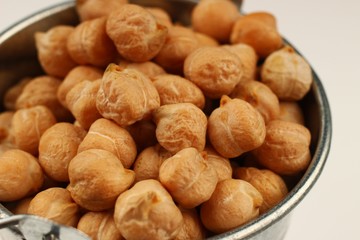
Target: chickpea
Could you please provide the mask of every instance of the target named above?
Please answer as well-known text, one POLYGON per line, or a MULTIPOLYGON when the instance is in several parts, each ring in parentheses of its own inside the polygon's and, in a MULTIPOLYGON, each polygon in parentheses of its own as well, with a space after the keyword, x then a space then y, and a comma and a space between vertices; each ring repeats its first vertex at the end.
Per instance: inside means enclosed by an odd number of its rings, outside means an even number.
POLYGON ((160 51, 154 59, 154 61, 165 69, 169 73, 179 74, 183 72, 184 61, 188 55, 200 46, 195 34, 191 29, 181 26, 174 25, 174 26, 170 28, 164 44, 160 51))
POLYGON ((145 9, 151 13, 156 19, 159 23, 167 27, 168 28, 172 27, 172 21, 170 16, 166 11, 161 8, 155 7, 145 7, 145 9))
POLYGON ((259 111, 265 122, 266 123, 270 121, 278 118, 280 111, 279 101, 277 97, 270 88, 266 85, 258 81, 248 81, 242 84, 238 84, 233 91, 230 96, 233 98, 238 98, 246 101, 252 105, 255 109, 259 111))
POLYGON ((280 100, 284 100, 295 101, 302 99, 305 95, 310 89, 312 81, 312 73, 310 65, 305 61, 305 59, 295 52, 295 50, 289 46, 286 47, 274 52, 268 57, 266 59, 262 67, 261 74, 261 81, 272 89, 273 92, 277 95, 280 100))
POLYGON ((183 218, 183 223, 181 227, 179 232, 174 239, 175 240, 184 240, 188 239, 195 240, 200 240, 205 239, 205 232, 197 212, 196 209, 188 209, 180 208, 183 218))
POLYGON ((144 62, 151 59, 157 55, 164 44, 168 32, 167 27, 157 22, 154 16, 147 10, 140 6, 132 4, 124 4, 122 7, 111 12, 107 20, 106 29, 107 34, 112 40, 121 56, 128 60, 135 62, 144 62))
POLYGON ((205 114, 196 106, 190 103, 179 103, 175 104, 163 105, 153 112, 153 119, 157 126, 156 131, 156 136, 160 145, 170 152, 175 153, 182 149, 189 147, 193 147, 200 151, 204 150, 206 138, 207 119, 205 114))
POLYGON ((106 212, 88 212, 81 217, 78 223, 77 229, 85 233, 94 240, 124 240, 119 231, 116 227, 113 216, 113 212, 108 211, 106 212))
POLYGON ((141 63, 134 63, 128 62, 124 60, 125 61, 121 61, 119 64, 120 67, 123 68, 135 69, 141 72, 151 79, 156 76, 161 74, 165 74, 166 73, 164 69, 156 63, 149 61, 141 63))
POLYGON ((71 57, 75 62, 79 64, 84 65, 88 64, 100 67, 104 67, 115 60, 116 54, 116 49, 114 44, 108 36, 106 32, 106 17, 103 17, 85 21, 76 26, 73 32, 69 36, 67 42, 67 48, 69 53, 71 57))
POLYGON ((181 206, 187 208, 193 208, 208 200, 215 189, 217 182, 218 182, 217 173, 214 168, 207 163, 206 158, 206 153, 200 153, 196 148, 186 148, 181 150, 171 157, 166 159, 161 166, 159 172, 159 177, 160 181, 170 193, 176 202, 181 206))
POLYGON ((70 26, 63 26, 59 25, 52 28, 46 32, 35 32, 35 43, 37 51, 38 58, 41 65, 45 72, 49 75, 56 77, 65 77, 69 71, 77 65, 77 63, 73 61, 68 52, 66 45, 67 40, 69 35, 74 31, 74 27, 70 26))
POLYGON ((114 64, 110 64, 105 72, 97 95, 96 106, 101 115, 106 118, 113 120, 121 126, 128 126, 140 120, 148 118, 151 116, 152 111, 160 106, 160 99, 156 89, 151 80, 139 71, 132 69, 122 69, 118 66, 114 64))
POLYGON ((124 238, 128 240, 149 239, 157 240, 164 239, 173 239, 177 234, 179 232, 183 222, 183 218, 180 211, 173 201, 170 195, 158 181, 151 179, 138 182, 130 189, 121 194, 116 201, 114 216, 115 223, 124 238))
POLYGON ((39 105, 41 106, 37 106, 29 108, 21 109, 15 112, 12 121, 12 134, 14 139, 14 143, 18 148, 27 152, 34 155, 37 155, 40 138, 45 131, 56 123, 56 119, 50 110, 47 107, 39 105))
POLYGON ((209 47, 213 46, 214 47, 219 46, 219 43, 213 38, 205 34, 199 32, 195 32, 195 36, 201 47, 206 46, 211 46, 209 47))
POLYGON ((242 77, 243 71, 242 65, 240 59, 234 54, 220 47, 201 47, 190 54, 186 59, 184 65, 184 71, 185 77, 196 84, 203 92, 205 96, 212 98, 219 98, 223 95, 230 94, 236 85, 238 84, 242 77))
POLYGON ((33 79, 28 83, 27 83, 22 92, 18 98, 16 102, 16 109, 28 108, 40 105, 46 106, 54 115, 58 121, 66 121, 72 118, 71 113, 65 108, 61 105, 57 98, 56 94, 60 84, 61 84, 61 80, 50 76, 38 76, 33 79))
POLYGON ((14 114, 14 112, 12 111, 6 111, 1 113, 0 114, 0 142, 6 141, 9 138, 11 138, 11 132, 10 134, 11 129, 11 125, 14 114))
POLYGON ((263 198, 263 203, 260 208, 260 214, 265 212, 272 208, 285 198, 288 193, 286 185, 284 181, 280 176, 273 172, 269 170, 265 169, 259 169, 251 167, 240 167, 235 169, 234 174, 235 178, 244 180, 248 182, 258 190, 261 194, 263 198))
POLYGON ((232 44, 243 43, 247 44, 253 47, 257 54, 261 58, 265 58, 273 52, 280 48, 283 44, 283 41, 276 27, 275 18, 270 13, 266 13, 262 12, 261 14, 255 12, 237 19, 233 27, 230 38, 230 41, 232 44))
POLYGON ((42 170, 36 159, 31 155, 21 150, 16 149, 12 149, 5 152, 0 156, 0 201, 6 202, 19 200, 36 192, 39 190, 43 182, 43 178, 44 178, 42 170))
POLYGON ((226 96, 222 96, 220 103, 220 107, 214 110, 211 114, 208 120, 208 137, 214 149, 224 157, 229 158, 237 157, 244 153, 255 149, 261 145, 265 138, 265 134, 266 130, 264 121, 259 112, 246 101, 239 99, 231 99, 226 96))
POLYGON ((159 171, 160 167, 164 161, 168 158, 172 156, 172 154, 158 144, 157 145, 149 147, 143 150, 137 157, 134 163, 134 167, 133 167, 135 174, 135 182, 140 182, 138 181, 149 179, 153 179, 158 180, 159 178, 159 171))
POLYGON ((136 144, 127 130, 119 126, 115 123, 109 120, 102 118, 100 118, 93 123, 85 137, 78 147, 78 153, 82 152, 89 149, 102 149, 108 151, 112 153, 121 161, 122 165, 126 168, 130 168, 136 157, 137 152, 136 149, 136 144))
POLYGON ((69 174, 70 184, 68 187, 72 197, 77 204, 86 209, 92 211, 101 211, 113 208, 117 197, 123 192, 130 187, 134 180, 135 176, 134 171, 127 169, 125 169, 118 158, 110 152, 100 149, 89 149, 78 154, 72 159, 69 165, 69 174))
POLYGON ((164 75, 159 75, 153 78, 153 83, 159 94, 160 98, 160 105, 163 105, 177 103, 192 103, 196 106, 201 109, 205 106, 205 98, 201 90, 192 82, 184 78, 177 75, 163 74, 164 75))
POLYGON ((67 107, 66 102, 66 96, 67 94, 71 89, 73 87, 77 84, 85 80, 94 81, 102 78, 103 71, 99 68, 91 66, 85 66, 81 65, 72 69, 66 76, 58 88, 57 93, 57 97, 60 103, 65 107, 67 107))
POLYGON ((27 83, 31 82, 31 78, 23 78, 17 83, 13 86, 8 89, 5 93, 4 98, 4 105, 7 110, 13 110, 17 109, 15 107, 16 101, 18 97, 22 92, 27 83))
POLYGON ((61 188, 50 188, 40 192, 35 195, 35 196, 31 201, 28 208, 28 214, 32 214, 49 219, 58 223, 73 227, 76 227, 79 219, 79 208, 77 204, 72 200, 70 193, 67 189, 61 188))
POLYGON ((84 21, 93 19, 105 16, 107 16, 114 10, 120 8, 125 4, 128 3, 128 0, 109 0, 105 1, 101 0, 76 0, 76 10, 79 16, 81 21, 84 21))
POLYGON ((126 128, 134 140, 136 144, 138 152, 140 152, 146 148, 154 145, 158 143, 156 137, 156 126, 153 122, 149 120, 149 121, 142 120, 142 121, 135 122, 135 123, 131 125, 126 127, 126 128))
POLYGON ((66 96, 66 105, 80 125, 83 129, 88 130, 93 123, 98 119, 102 117, 96 107, 96 99, 97 93, 100 87, 101 79, 99 79, 95 81, 90 81, 86 80, 81 82, 77 84, 70 90, 66 96))
POLYGON ((215 233, 222 233, 240 226, 259 216, 259 210, 263 202, 263 199, 259 191, 246 181, 234 179, 228 179, 218 183, 214 192, 209 200, 201 205, 200 215, 202 222, 206 228, 215 233))
POLYGON ((227 42, 229 39, 233 25, 240 16, 239 11, 237 7, 232 1, 216 0, 203 0, 198 3, 192 11, 191 20, 194 30, 208 35, 216 39, 221 42, 227 42))
POLYGON ((297 101, 280 101, 280 113, 278 117, 278 120, 288 121, 297 123, 303 125, 305 124, 304 116, 301 108, 297 101))
POLYGON ((206 146, 205 149, 207 156, 206 160, 209 165, 213 167, 217 174, 219 182, 226 179, 231 179, 232 177, 232 168, 229 159, 223 157, 219 154, 210 146, 206 146))
POLYGON ((77 154, 77 150, 79 145, 84 137, 86 133, 84 130, 69 123, 62 122, 54 125, 47 129, 43 134, 40 139, 39 146, 39 162, 46 175, 53 179, 60 182, 69 182, 68 170, 69 163, 73 157, 77 154))
POLYGON ((309 130, 305 127, 296 123, 278 120, 275 120, 268 123, 266 127, 266 135, 264 143, 258 148, 253 151, 260 164, 273 171, 278 174, 291 175, 298 173, 306 169, 310 162, 311 156, 309 148, 311 137, 309 130))

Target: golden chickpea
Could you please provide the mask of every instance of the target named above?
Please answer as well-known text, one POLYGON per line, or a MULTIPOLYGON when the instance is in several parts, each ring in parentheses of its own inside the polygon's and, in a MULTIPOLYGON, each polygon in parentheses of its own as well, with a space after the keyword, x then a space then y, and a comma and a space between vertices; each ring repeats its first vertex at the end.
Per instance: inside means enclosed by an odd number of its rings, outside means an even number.
POLYGON ((17 83, 13 86, 8 89, 5 93, 4 98, 4 105, 7 110, 15 110, 15 107, 16 101, 19 96, 22 92, 27 83, 31 82, 31 78, 23 78, 17 83))
POLYGON ((77 225, 77 229, 85 233, 94 240, 124 240, 119 231, 116 227, 113 216, 113 212, 109 211, 105 212, 88 212, 81 217, 77 225))
POLYGON ((59 77, 65 77, 69 71, 77 65, 77 63, 73 61, 68 52, 66 44, 68 38, 70 34, 74 31, 74 27, 70 26, 63 26, 59 25, 52 28, 46 32, 39 32, 35 33, 35 42, 39 61, 42 67, 47 74, 52 76, 59 77))
POLYGON ((76 0, 76 10, 79 16, 81 21, 84 21, 93 19, 105 16, 107 16, 114 10, 122 7, 124 4, 128 3, 128 0, 105 0, 107 1, 101 0, 76 0))
POLYGON ((101 79, 94 81, 90 81, 86 80, 81 82, 77 84, 70 90, 66 96, 66 105, 80 125, 80 126, 86 130, 88 130, 93 123, 93 122, 102 117, 96 107, 96 99, 97 93, 100 87, 101 79))
POLYGON ((92 211, 101 211, 113 208, 117 197, 123 192, 130 187, 134 180, 135 176, 134 172, 131 170, 125 169, 118 158, 110 152, 100 149, 91 149, 79 153, 72 159, 69 165, 69 174, 70 184, 68 187, 72 197, 77 204, 86 209, 92 211))
POLYGON ((165 74, 166 73, 164 69, 156 63, 149 61, 141 63, 134 63, 128 62, 124 60, 125 61, 121 61, 119 64, 120 67, 123 68, 135 69, 141 72, 151 79, 156 76, 161 74, 165 74))
POLYGON ((106 32, 106 17, 103 17, 85 21, 76 26, 73 32, 69 36, 67 42, 67 48, 70 55, 73 60, 77 63, 83 65, 87 64, 96 66, 100 67, 104 67, 115 60, 116 54, 116 49, 112 41, 108 36, 106 32))
POLYGON ((85 137, 78 147, 78 153, 82 152, 89 149, 102 149, 108 151, 112 153, 121 161, 122 165, 126 168, 130 168, 134 161, 136 157, 137 152, 135 143, 131 136, 127 130, 119 126, 112 121, 102 118, 100 118, 93 123, 85 137))
POLYGON ((148 118, 151 116, 152 111, 160 106, 160 99, 155 87, 149 78, 137 70, 131 69, 122 69, 118 66, 114 64, 110 64, 105 72, 97 95, 96 106, 101 115, 106 118, 113 120, 121 126, 128 126, 140 120, 148 118))
POLYGON ((217 174, 219 182, 226 179, 231 179, 232 177, 232 168, 229 159, 223 157, 219 154, 210 146, 206 146, 205 149, 207 156, 206 160, 209 165, 213 167, 217 174))
POLYGON ((198 41, 196 38, 195 34, 191 29, 181 26, 176 25, 170 28, 164 44, 160 51, 154 59, 155 62, 164 68, 167 72, 172 73, 181 74, 183 71, 184 62, 187 56, 196 49, 200 46, 198 41))
POLYGON ((135 123, 131 125, 126 127, 126 128, 134 140, 136 144, 138 152, 140 152, 146 148, 154 145, 158 143, 156 137, 156 126, 151 120, 147 121, 146 120, 142 120, 142 121, 135 122, 135 123))
POLYGON ((174 239, 175 240, 185 240, 189 239, 194 240, 200 240, 205 239, 205 232, 197 212, 196 209, 188 209, 180 208, 183 218, 183 223, 181 227, 179 232, 174 239))
POLYGON ((231 1, 227 0, 201 0, 195 7, 192 12, 191 19, 192 25, 194 30, 208 35, 216 39, 221 42, 228 42, 233 26, 236 21, 240 16, 239 10, 237 6, 231 1))
POLYGON ((198 42, 199 42, 199 46, 203 47, 204 46, 212 46, 214 47, 219 46, 219 43, 213 38, 205 34, 199 32, 195 32, 195 36, 198 42))
POLYGON ((200 214, 202 222, 206 228, 215 233, 222 233, 240 226, 259 216, 259 209, 262 205, 263 199, 259 191, 246 181, 233 179, 228 179, 218 183, 214 192, 209 200, 202 204, 200 214))
POLYGON ((120 8, 113 11, 109 14, 106 26, 106 31, 108 35, 112 40, 121 56, 128 60, 135 62, 144 62, 151 59, 157 55, 164 44, 168 32, 167 27, 157 22, 154 16, 147 10, 140 6, 132 4, 125 4, 120 8))
POLYGON ((278 174, 291 175, 298 173, 306 169, 310 162, 311 156, 309 148, 311 137, 309 130, 305 127, 296 123, 278 120, 275 120, 268 123, 266 127, 266 135, 264 143, 258 148, 253 151, 260 164, 273 171, 278 174))
POLYGON ((295 50, 289 46, 288 46, 274 52, 268 57, 266 59, 262 67, 261 74, 261 81, 272 89, 273 92, 277 95, 280 100, 285 100, 296 101, 302 99, 305 95, 310 89, 312 81, 312 73, 310 65, 305 61, 305 59, 295 52, 295 50))
POLYGON ((283 41, 276 27, 276 24, 272 24, 275 18, 269 17, 270 13, 269 12, 265 18, 259 15, 255 17, 251 15, 258 14, 255 12, 248 15, 243 16, 237 20, 233 27, 231 34, 230 41, 232 44, 243 43, 247 44, 253 47, 257 54, 261 58, 265 58, 273 52, 280 48, 283 44, 283 41), (269 19, 273 19, 269 22, 269 19))
POLYGON ((149 179, 153 179, 158 180, 159 178, 159 171, 160 167, 164 161, 168 158, 172 156, 172 154, 158 144, 157 145, 149 147, 143 150, 137 157, 134 163, 134 165, 133 169, 135 173, 135 182, 140 182, 138 181, 149 179))
POLYGON ((183 220, 182 214, 173 201, 170 195, 158 181, 151 179, 138 182, 130 189, 121 194, 116 201, 114 216, 115 223, 124 238, 128 240, 149 239, 155 240, 172 239, 176 236, 182 226, 183 220))
POLYGON ((53 179, 60 182, 69 182, 68 167, 69 163, 73 157, 77 154, 77 150, 79 145, 84 137, 86 133, 84 130, 69 123, 62 122, 54 125, 47 129, 43 134, 40 139, 39 146, 39 162, 46 175, 53 179))
POLYGON ((54 115, 58 121, 66 121, 72 118, 71 113, 65 108, 61 105, 56 96, 58 88, 61 83, 60 79, 49 76, 38 76, 31 80, 24 88, 22 92, 18 98, 16 102, 16 109, 28 108, 40 105, 46 106, 54 115))
POLYGON ((163 105, 153 112, 153 119, 157 126, 156 131, 156 136, 160 145, 170 152, 175 153, 182 149, 189 147, 193 147, 200 151, 204 150, 206 139, 207 118, 205 114, 196 106, 190 103, 179 103, 175 104, 163 105))
POLYGON ((145 7, 145 9, 151 13, 156 19, 159 23, 169 28, 173 26, 172 21, 170 16, 166 11, 161 8, 155 7, 145 7))
POLYGON ((234 54, 220 47, 201 47, 190 54, 186 59, 184 65, 184 71, 185 77, 196 84, 203 92, 205 96, 212 98, 219 98, 223 95, 227 95, 231 93, 234 88, 241 80, 243 72, 242 64, 239 58, 234 54))
POLYGON ((252 105, 255 109, 259 111, 265 122, 266 123, 270 121, 278 118, 280 111, 279 101, 277 97, 270 88, 266 85, 258 81, 248 81, 243 83, 236 86, 234 90, 231 94, 230 97, 234 98, 238 98, 246 101, 252 105))
POLYGON ((36 192, 39 190, 43 182, 43 178, 44 178, 42 170, 36 159, 30 154, 18 149, 15 149, 4 152, 0 157, 0 201, 6 202, 19 200, 36 192))
POLYGON ((208 120, 208 137, 214 149, 224 157, 229 158, 237 157, 244 153, 257 148, 263 143, 266 131, 265 127, 265 123, 259 112, 246 101, 239 99, 231 99, 226 96, 222 96, 220 103, 220 107, 214 110, 211 114, 208 120))
POLYGON ((206 158, 206 153, 200 153, 196 148, 186 148, 181 150, 171 157, 166 159, 161 166, 159 172, 159 178, 161 183, 166 188, 177 203, 181 206, 187 208, 193 208, 208 200, 215 189, 216 185, 218 182, 217 173, 214 168, 207 163, 206 158))
POLYGON ((0 112, 0 142, 6 141, 9 138, 11 138, 10 135, 12 120, 15 112, 11 111, 0 112))
POLYGON ((70 193, 67 189, 61 188, 49 188, 49 189, 39 192, 31 201, 28 208, 28 214, 31 214, 46 218, 55 222, 69 226, 76 227, 79 219, 79 208, 77 204, 72 200, 70 193))
POLYGON ((251 167, 240 167, 235 169, 234 174, 235 178, 244 180, 248 182, 258 190, 261 194, 263 198, 263 203, 260 208, 260 214, 267 211, 276 205, 285 198, 288 193, 286 185, 284 181, 280 176, 273 172, 269 170, 265 169, 259 169, 251 167))
POLYGON ((205 98, 201 90, 192 82, 184 78, 177 75, 166 74, 162 74, 157 76, 152 79, 153 83, 157 90, 159 94, 160 98, 160 105, 163 105, 177 103, 192 103, 196 106, 201 109, 205 106, 205 98))
POLYGON ((303 125, 305 124, 304 116, 301 108, 298 102, 294 101, 280 101, 280 113, 278 117, 278 120, 288 121, 297 123, 303 125))
POLYGON ((102 78, 103 72, 100 68, 95 67, 91 66, 85 66, 81 65, 72 69, 66 76, 58 88, 57 93, 57 97, 60 103, 65 107, 67 107, 66 102, 66 96, 67 94, 71 89, 73 87, 77 84, 85 80, 94 81, 102 78))
POLYGON ((21 109, 15 112, 12 121, 12 134, 14 138, 14 144, 20 149, 30 153, 37 156, 40 138, 45 131, 56 123, 56 119, 50 110, 47 107, 39 105, 41 106, 37 106, 29 108, 21 109))

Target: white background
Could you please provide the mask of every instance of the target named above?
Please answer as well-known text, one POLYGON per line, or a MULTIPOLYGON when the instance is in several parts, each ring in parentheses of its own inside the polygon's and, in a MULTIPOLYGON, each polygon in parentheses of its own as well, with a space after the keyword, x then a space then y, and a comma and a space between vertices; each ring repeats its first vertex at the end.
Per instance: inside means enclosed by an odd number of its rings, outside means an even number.
MULTIPOLYGON (((298 0, 247 0, 242 7, 245 12, 260 10, 270 11, 277 17, 279 30, 305 57, 313 67, 321 79, 329 98, 333 120, 333 134, 331 151, 322 175, 310 192, 295 210, 292 217, 290 227, 284 240, 337 240, 341 239, 350 240, 360 240, 360 191, 359 184, 360 159, 359 155, 360 149, 360 53, 360 0, 347 0, 343 1, 327 0, 306 1, 298 0)), ((60 2, 60 0, 49 1, 45 0, 0 0, 0 31, 36 11, 60 2)))

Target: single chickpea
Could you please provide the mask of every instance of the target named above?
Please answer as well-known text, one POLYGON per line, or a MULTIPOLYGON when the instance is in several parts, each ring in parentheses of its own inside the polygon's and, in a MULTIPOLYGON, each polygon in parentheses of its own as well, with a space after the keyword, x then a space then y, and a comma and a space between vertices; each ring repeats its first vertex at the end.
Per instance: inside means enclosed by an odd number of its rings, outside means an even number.
POLYGON ((19 200, 34 193, 38 191, 42 185, 44 176, 41 168, 36 159, 31 155, 21 150, 16 149, 12 149, 5 152, 0 156, 0 202, 6 202, 19 200))
POLYGON ((137 70, 131 69, 122 69, 118 66, 114 64, 110 64, 105 72, 97 95, 96 106, 101 115, 106 118, 113 120, 121 126, 128 126, 140 120, 148 118, 151 116, 153 110, 158 108, 160 105, 160 99, 155 87, 149 78, 137 70))
POLYGON ((280 113, 278 117, 278 120, 288 121, 297 123, 303 125, 305 125, 305 122, 303 113, 301 108, 298 102, 294 101, 280 101, 280 113))
POLYGON ((12 120, 15 112, 11 111, 0 112, 0 141, 1 143, 7 140, 7 139, 11 138, 11 130, 12 120))
POLYGON ((93 123, 98 119, 102 117, 96 107, 96 99, 97 93, 100 87, 101 79, 97 79, 99 80, 91 81, 86 80, 77 84, 70 90, 66 96, 66 105, 80 125, 87 131, 93 123))
POLYGON ((164 44, 168 32, 167 27, 157 22, 154 16, 147 10, 140 6, 132 4, 124 4, 122 7, 111 12, 107 20, 106 29, 107 34, 112 40, 121 56, 128 60, 135 62, 144 62, 151 59, 157 55, 164 44))
POLYGON ((228 179, 218 183, 214 192, 209 200, 201 205, 200 215, 202 222, 207 229, 215 233, 222 233, 231 230, 244 224, 255 218, 259 215, 259 210, 264 200, 258 190, 249 183, 243 180, 232 179, 228 179))
POLYGON ((177 203, 184 208, 193 208, 208 200, 214 191, 217 183, 218 183, 217 173, 213 167, 206 162, 206 152, 200 153, 196 148, 186 148, 181 150, 171 157, 166 159, 161 166, 159 172, 159 178, 162 185, 166 188, 177 203))
POLYGON ((200 151, 204 150, 206 139, 207 117, 198 107, 190 103, 179 103, 175 104, 163 105, 153 112, 153 119, 157 126, 156 131, 156 136, 160 145, 170 152, 175 153, 182 149, 189 147, 193 147, 200 151))
POLYGON ((93 19, 105 16, 107 16, 114 10, 120 8, 125 4, 128 3, 128 0, 109 0, 105 1, 101 0, 76 0, 76 10, 79 16, 81 21, 84 21, 93 19))
POLYGON ((266 135, 264 143, 258 148, 253 151, 260 164, 273 171, 278 174, 291 175, 298 173, 306 169, 310 162, 311 156, 309 148, 311 137, 309 130, 305 127, 296 123, 278 120, 275 120, 268 123, 266 127, 266 135))
POLYGON ((226 96, 222 96, 220 103, 220 107, 214 110, 211 114, 208 120, 208 137, 214 149, 224 157, 229 158, 237 157, 244 153, 255 149, 261 145, 265 138, 266 129, 265 128, 265 123, 259 112, 246 101, 239 99, 231 99, 226 96))
POLYGON ((29 204, 28 210, 28 214, 36 215, 42 217, 46 218, 55 222, 61 224, 73 227, 76 227, 79 219, 79 208, 77 204, 72 200, 70 193, 67 189, 61 188, 50 188, 36 194, 29 204))
POLYGON ((217 174, 219 182, 226 179, 231 179, 233 170, 232 169, 231 164, 229 159, 223 157, 218 153, 210 146, 206 146, 204 151, 206 151, 207 156, 206 160, 209 165, 213 167, 217 174))
POLYGON ((112 211, 108 211, 104 212, 88 212, 83 215, 78 222, 77 229, 83 232, 88 235, 91 239, 96 240, 108 239, 109 240, 124 240, 119 231, 116 227, 114 220, 112 211))
POLYGON ((81 142, 85 136, 86 132, 84 130, 69 123, 62 122, 54 125, 47 129, 43 134, 40 139, 39 146, 39 162, 46 175, 55 180, 61 182, 69 182, 68 167, 69 163, 73 157, 77 154, 78 147, 81 142))
POLYGON ((280 108, 279 101, 277 97, 271 89, 266 85, 258 81, 248 81, 241 84, 238 84, 230 95, 230 97, 234 98, 238 98, 246 101, 252 105, 255 109, 259 111, 265 122, 266 123, 272 120, 277 119, 280 113, 280 108))
POLYGON ((183 218, 179 209, 173 201, 171 196, 159 182, 152 179, 151 179, 138 182, 130 189, 121 194, 116 201, 114 216, 115 223, 124 238, 128 240, 149 239, 157 240, 168 239, 173 239, 177 234, 179 232, 183 222, 183 218))
POLYGON ((229 40, 233 25, 235 24, 236 20, 240 17, 240 13, 238 8, 232 1, 226 0, 201 0, 195 7, 192 12, 191 19, 192 25, 194 30, 208 35, 216 39, 221 42, 226 42, 229 40))
POLYGON ((192 103, 196 106, 201 109, 205 106, 205 98, 200 88, 199 88, 192 82, 184 78, 177 75, 167 74, 163 74, 157 76, 152 79, 153 83, 159 94, 160 98, 160 105, 172 104, 177 103, 192 103))
POLYGON ((67 48, 70 55, 73 60, 77 63, 83 65, 87 64, 96 66, 101 67, 106 67, 110 63, 114 61, 116 56, 116 49, 114 44, 108 36, 106 32, 106 17, 103 17, 85 21, 76 26, 73 32, 69 36, 67 42, 67 48))
POLYGON ((18 148, 27 152, 34 155, 37 155, 40 138, 45 131, 56 123, 56 119, 50 110, 47 107, 39 105, 34 107, 21 109, 15 112, 12 121, 12 134, 14 139, 14 143, 18 148))
POLYGON ((123 192, 130 187, 134 180, 135 176, 134 171, 127 169, 125 169, 118 158, 110 152, 100 149, 89 149, 78 154, 72 159, 69 165, 69 174, 70 184, 68 187, 72 197, 77 204, 86 209, 92 211, 101 211, 113 208, 117 197, 123 192))
POLYGON ((121 161, 122 165, 126 168, 130 168, 134 161, 136 157, 137 152, 135 143, 133 139, 127 130, 119 126, 112 121, 102 118, 100 118, 93 123, 85 137, 78 147, 78 153, 82 152, 89 149, 102 149, 108 151, 112 153, 121 161))
POLYGON ((20 81, 13 86, 8 89, 5 93, 4 98, 4 103, 5 109, 10 110, 15 110, 16 101, 19 96, 22 92, 27 83, 29 83, 31 80, 32 79, 27 77, 20 80, 20 81))
POLYGON ((124 61, 120 61, 119 65, 122 69, 123 68, 135 69, 141 72, 151 79, 156 76, 161 74, 165 74, 166 73, 164 69, 159 65, 153 62, 149 61, 141 63, 133 63, 122 60, 124 61))
POLYGON ((211 46, 215 47, 220 45, 219 44, 216 39, 213 38, 205 34, 199 32, 195 32, 195 36, 198 42, 199 42, 199 46, 203 47, 204 46, 211 46))
POLYGON ((288 193, 287 187, 284 181, 280 176, 273 172, 269 170, 265 169, 259 169, 251 167, 240 167, 235 169, 234 174, 235 179, 241 179, 248 182, 258 190, 261 194, 263 198, 263 203, 260 208, 260 214, 265 212, 272 208, 276 205, 286 197, 288 193))
POLYGON ((301 100, 310 89, 312 82, 312 73, 310 65, 306 61, 305 59, 295 52, 295 50, 289 46, 286 47, 274 52, 268 57, 266 58, 261 71, 261 81, 272 89, 273 92, 277 95, 280 100, 285 100, 294 101, 301 100))
POLYGON ((136 144, 138 152, 140 152, 146 148, 154 145, 158 143, 156 137, 156 125, 151 121, 142 120, 142 121, 135 122, 135 123, 131 125, 126 127, 126 128, 134 140, 136 144))
POLYGON ((44 75, 36 77, 29 82, 24 88, 22 92, 18 98, 16 102, 16 109, 20 109, 32 107, 40 105, 46 106, 49 110, 50 109, 58 121, 66 121, 73 118, 72 117, 71 113, 65 108, 61 105, 57 98, 57 93, 61 80, 53 77, 44 75))
POLYGON ((237 20, 233 27, 230 38, 230 41, 232 44, 243 43, 247 44, 253 47, 257 54, 261 58, 265 58, 273 52, 280 48, 283 44, 283 41, 277 29, 275 21, 275 17, 271 17, 271 14, 262 12, 261 14, 254 12, 237 19, 237 20))
POLYGON ((156 146, 152 146, 145 149, 138 155, 134 163, 133 169, 135 173, 135 182, 137 182, 148 179, 152 179, 159 180, 159 171, 160 167, 164 161, 168 158, 172 156, 172 154, 158 144, 154 145, 156 146))
POLYGON ((179 232, 174 239, 175 240, 184 240, 188 239, 195 240, 201 240, 205 239, 205 230, 202 225, 199 217, 197 212, 195 208, 194 209, 190 209, 180 208, 183 218, 183 223, 181 227, 179 232))
POLYGON ((168 28, 172 27, 172 21, 170 16, 166 11, 161 8, 155 7, 145 7, 145 9, 151 13, 156 19, 159 23, 167 27, 168 28))
POLYGON ((77 65, 70 56, 67 49, 66 43, 69 36, 74 30, 74 27, 70 26, 63 26, 59 25, 52 28, 46 32, 35 32, 35 43, 37 51, 38 58, 41 65, 45 72, 49 75, 57 77, 65 77, 69 71, 77 65))
POLYGON ((160 51, 154 59, 155 62, 164 68, 167 72, 177 74, 181 74, 183 71, 184 62, 186 58, 189 54, 195 50, 200 46, 195 34, 191 29, 181 26, 176 25, 170 28, 164 44, 160 51))
POLYGON ((77 84, 85 80, 94 81, 102 78, 103 72, 100 68, 95 67, 91 66, 85 66, 81 65, 72 69, 66 76, 58 88, 57 93, 57 97, 60 103, 65 107, 67 107, 66 102, 66 96, 67 94, 71 89, 73 87, 77 84))
POLYGON ((184 65, 184 71, 185 77, 196 84, 203 92, 205 96, 212 98, 219 98, 223 95, 227 95, 231 93, 236 85, 240 82, 243 74, 243 68, 240 59, 234 54, 220 47, 201 47, 190 54, 186 59, 184 65))

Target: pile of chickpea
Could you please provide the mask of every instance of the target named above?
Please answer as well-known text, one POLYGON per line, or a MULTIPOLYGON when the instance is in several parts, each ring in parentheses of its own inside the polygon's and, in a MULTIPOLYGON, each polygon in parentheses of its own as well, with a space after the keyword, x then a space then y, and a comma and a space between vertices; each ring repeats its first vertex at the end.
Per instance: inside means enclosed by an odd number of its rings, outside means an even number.
POLYGON ((75 5, 81 21, 77 26, 54 26, 46 32, 36 32, 35 37, 38 58, 45 75, 23 79, 7 91, 4 100, 5 111, 0 114, 0 201, 16 214, 23 213, 38 215, 69 226, 76 227, 94 239, 201 239, 239 227, 269 210, 285 198, 289 190, 286 180, 300 176, 310 163, 310 132, 304 125, 304 117, 298 102, 310 91, 312 80, 311 69, 307 62, 290 47, 285 45, 277 29, 275 17, 268 12, 256 12, 241 16, 238 8, 229 0, 203 0, 193 9, 190 28, 171 21, 171 16, 163 10, 130 4, 125 0, 78 0, 75 5))

